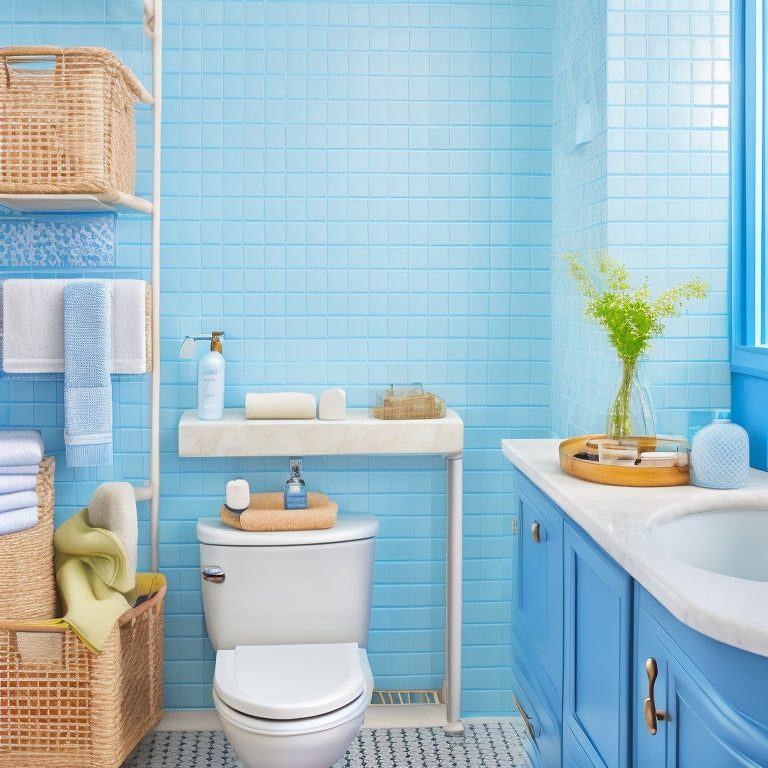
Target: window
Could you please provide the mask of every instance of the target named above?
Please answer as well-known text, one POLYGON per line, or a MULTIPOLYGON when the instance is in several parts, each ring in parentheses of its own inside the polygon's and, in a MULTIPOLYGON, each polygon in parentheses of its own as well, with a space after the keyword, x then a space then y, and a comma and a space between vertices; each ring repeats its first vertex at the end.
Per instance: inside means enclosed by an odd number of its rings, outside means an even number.
POLYGON ((768 312, 766 308, 766 287, 768 279, 768 263, 766 259, 766 194, 767 186, 765 157, 765 51, 764 0, 732 0, 732 89, 731 142, 732 164, 732 370, 768 378, 768 312))

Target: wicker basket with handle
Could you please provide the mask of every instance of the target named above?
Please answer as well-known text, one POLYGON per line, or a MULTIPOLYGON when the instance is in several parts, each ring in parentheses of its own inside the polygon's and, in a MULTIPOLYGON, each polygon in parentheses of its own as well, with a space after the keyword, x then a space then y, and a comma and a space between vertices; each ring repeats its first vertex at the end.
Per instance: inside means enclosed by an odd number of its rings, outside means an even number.
POLYGON ((0 560, 2 567, 0 574, 0 619, 24 620, 54 618, 57 610, 57 594, 53 562, 54 498, 54 479, 55 461, 53 457, 45 457, 40 464, 35 490, 38 496, 38 523, 29 529, 0 536, 0 560))
POLYGON ((132 73, 109 51, 99 48, 67 48, 40 46, 0 48, 0 194, 134 193, 136 148, 134 103, 138 99, 151 102, 151 97, 132 73))
POLYGON ((118 768, 142 738, 162 718, 163 606, 166 584, 162 574, 137 574, 137 589, 150 595, 143 603, 125 613, 112 630, 101 653, 93 653, 69 627, 40 622, 0 622, 0 766, 11 768, 118 768))

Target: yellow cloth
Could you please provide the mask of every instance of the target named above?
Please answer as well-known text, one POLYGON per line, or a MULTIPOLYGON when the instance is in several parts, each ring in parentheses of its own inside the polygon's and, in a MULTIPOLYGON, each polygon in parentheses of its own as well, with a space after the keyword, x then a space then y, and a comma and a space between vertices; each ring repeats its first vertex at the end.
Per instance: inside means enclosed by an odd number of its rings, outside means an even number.
POLYGON ((129 568, 127 552, 119 537, 106 529, 94 528, 88 523, 87 507, 58 527, 54 535, 54 562, 59 593, 62 599, 64 614, 63 618, 92 650, 99 652, 116 621, 135 601, 136 574, 129 568))

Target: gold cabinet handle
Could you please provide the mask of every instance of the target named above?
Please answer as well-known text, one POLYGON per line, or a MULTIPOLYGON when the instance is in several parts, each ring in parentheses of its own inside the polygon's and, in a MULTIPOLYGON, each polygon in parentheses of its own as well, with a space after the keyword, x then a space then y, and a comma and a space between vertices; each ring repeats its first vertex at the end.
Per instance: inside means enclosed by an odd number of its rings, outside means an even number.
POLYGON ((656 709, 654 694, 654 688, 658 673, 657 663, 653 657, 647 659, 645 666, 648 677, 649 685, 648 696, 644 702, 644 713, 645 721, 648 732, 654 736, 657 732, 657 720, 667 720, 668 716, 664 710, 656 709))
POLYGON ((535 521, 531 527, 531 533, 533 540, 537 544, 541 542, 541 531, 539 522, 535 521))
POLYGON ((536 736, 533 725, 516 696, 513 695, 513 702, 522 719, 528 733, 532 741, 536 741, 536 736))

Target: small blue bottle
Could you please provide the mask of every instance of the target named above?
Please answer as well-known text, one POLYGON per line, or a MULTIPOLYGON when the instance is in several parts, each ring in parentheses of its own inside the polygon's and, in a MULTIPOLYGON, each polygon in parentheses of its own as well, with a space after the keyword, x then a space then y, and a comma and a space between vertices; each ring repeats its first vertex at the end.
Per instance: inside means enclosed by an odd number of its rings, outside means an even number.
POLYGON ((749 448, 748 435, 744 429, 730 421, 730 411, 717 411, 713 422, 695 434, 692 441, 690 460, 691 468, 691 483, 696 486, 719 489, 732 489, 744 487, 749 484, 749 448))
POLYGON ((305 482, 301 476, 302 462, 302 458, 290 458, 290 476, 285 483, 284 490, 284 509, 288 510, 307 509, 307 494, 305 482))

